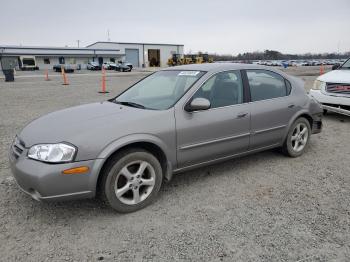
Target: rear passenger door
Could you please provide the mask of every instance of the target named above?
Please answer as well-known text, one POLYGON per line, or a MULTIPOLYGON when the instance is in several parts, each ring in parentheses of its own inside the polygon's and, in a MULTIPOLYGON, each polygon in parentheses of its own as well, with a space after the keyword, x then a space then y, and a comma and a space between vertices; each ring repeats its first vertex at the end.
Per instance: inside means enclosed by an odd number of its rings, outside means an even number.
POLYGON ((296 111, 296 105, 293 104, 290 94, 291 90, 291 86, 289 82, 280 75, 271 71, 258 69, 260 70, 246 70, 246 74, 249 86, 251 101, 251 130, 250 149, 257 149, 267 147, 274 145, 281 144, 289 121, 296 111))

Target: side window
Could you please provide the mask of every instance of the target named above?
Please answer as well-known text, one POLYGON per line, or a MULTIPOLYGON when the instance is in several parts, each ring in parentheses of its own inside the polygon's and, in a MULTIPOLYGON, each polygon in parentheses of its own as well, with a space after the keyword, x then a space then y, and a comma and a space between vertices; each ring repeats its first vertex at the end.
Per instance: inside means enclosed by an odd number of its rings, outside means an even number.
POLYGON ((257 101, 281 97, 289 95, 290 90, 286 90, 292 87, 290 85, 287 89, 286 83, 283 77, 276 73, 270 71, 264 70, 247 70, 247 75, 250 88, 251 98, 252 102, 257 101))
POLYGON ((285 82, 287 90, 287 94, 288 96, 291 92, 292 87, 290 82, 287 80, 285 80, 285 82))
POLYGON ((199 98, 197 97, 205 98, 209 100, 211 104, 211 108, 215 108, 243 103, 243 86, 241 76, 239 71, 228 71, 224 72, 221 72, 213 76, 204 83, 197 91, 192 98, 199 98))

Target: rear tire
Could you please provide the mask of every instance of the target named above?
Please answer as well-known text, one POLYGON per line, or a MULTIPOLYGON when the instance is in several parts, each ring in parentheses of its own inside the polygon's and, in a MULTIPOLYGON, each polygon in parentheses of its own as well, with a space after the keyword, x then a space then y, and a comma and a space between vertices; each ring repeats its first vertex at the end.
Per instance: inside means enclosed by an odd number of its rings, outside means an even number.
POLYGON ((282 152, 286 155, 292 157, 297 157, 303 154, 304 151, 308 144, 310 137, 311 133, 311 129, 310 124, 308 120, 302 117, 300 117, 294 122, 289 131, 285 141, 282 147, 282 152))
POLYGON ((163 176, 161 165, 156 157, 144 149, 129 149, 121 152, 112 157, 108 162, 106 167, 102 170, 102 178, 99 187, 100 198, 105 202, 109 204, 112 208, 121 213, 127 213, 139 210, 149 205, 156 199, 162 184, 163 176))

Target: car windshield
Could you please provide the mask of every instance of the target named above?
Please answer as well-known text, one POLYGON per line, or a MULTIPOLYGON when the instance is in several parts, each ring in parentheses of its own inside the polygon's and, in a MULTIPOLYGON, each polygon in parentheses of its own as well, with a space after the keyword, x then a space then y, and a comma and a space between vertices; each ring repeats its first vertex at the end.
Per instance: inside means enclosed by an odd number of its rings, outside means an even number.
POLYGON ((346 69, 350 69, 350 59, 349 59, 340 67, 346 69))
POLYGON ((202 71, 182 71, 169 70, 165 71, 160 71, 153 74, 140 81, 116 98, 115 102, 129 106, 147 109, 162 110, 168 109, 174 105, 195 82, 203 76, 206 73, 202 71))

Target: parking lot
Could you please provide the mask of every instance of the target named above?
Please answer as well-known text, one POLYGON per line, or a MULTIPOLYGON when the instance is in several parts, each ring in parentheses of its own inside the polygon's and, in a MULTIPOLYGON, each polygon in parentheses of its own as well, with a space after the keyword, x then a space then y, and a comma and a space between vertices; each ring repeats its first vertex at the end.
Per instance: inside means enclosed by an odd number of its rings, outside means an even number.
MULTIPOLYGON (((127 73, 107 72, 107 94, 100 94, 101 82, 101 72, 84 72, 67 74, 69 85, 64 86, 60 73, 49 72, 50 81, 45 81, 44 71, 35 72, 17 72, 16 82, 6 83, 0 78, 0 261, 170 261, 175 259, 189 261, 350 261, 350 118, 330 113, 324 117, 323 133, 312 136, 309 146, 304 155, 298 158, 287 158, 275 150, 260 153, 177 175, 163 187, 156 202, 150 206, 138 212, 124 215, 119 214, 95 200, 55 203, 44 203, 36 202, 20 191, 12 177, 7 160, 7 151, 14 136, 27 123, 33 119, 53 111, 85 103, 105 100, 114 96, 150 72, 136 72, 127 73)), ((319 67, 294 67, 283 70, 306 80, 306 89, 310 89, 314 80, 319 73, 319 67)))

